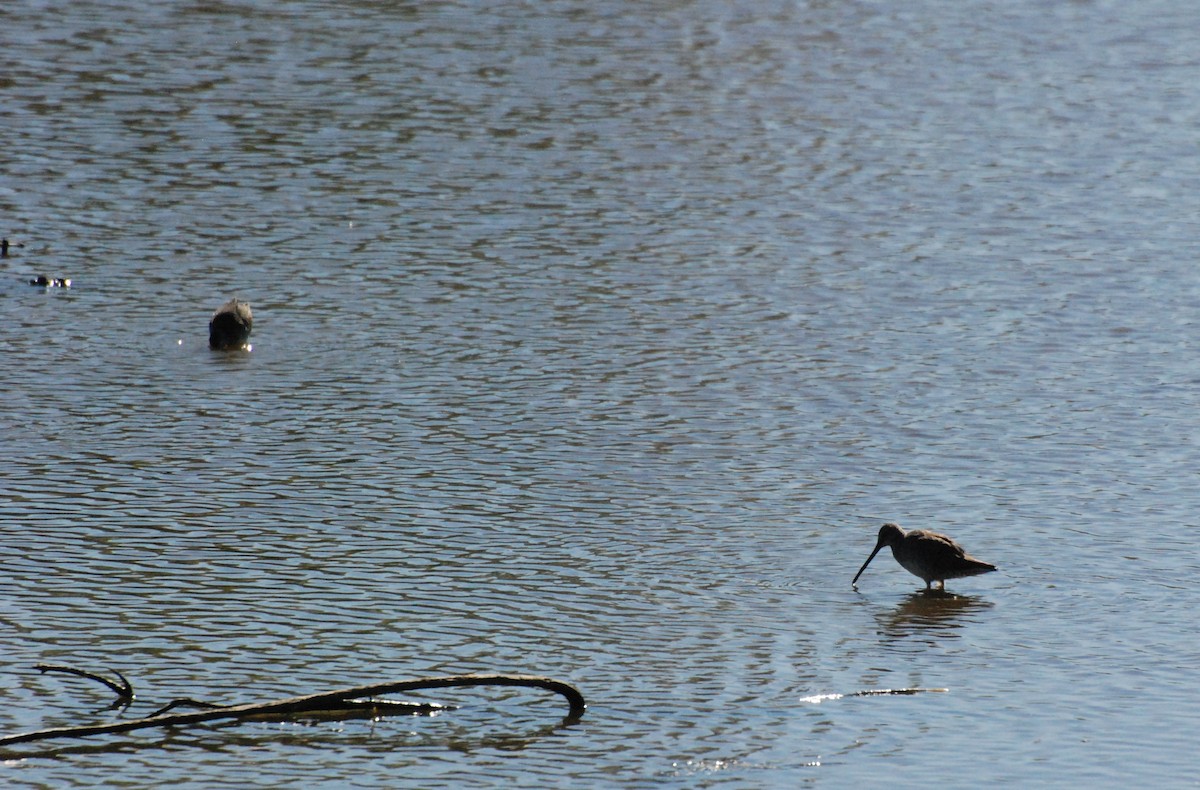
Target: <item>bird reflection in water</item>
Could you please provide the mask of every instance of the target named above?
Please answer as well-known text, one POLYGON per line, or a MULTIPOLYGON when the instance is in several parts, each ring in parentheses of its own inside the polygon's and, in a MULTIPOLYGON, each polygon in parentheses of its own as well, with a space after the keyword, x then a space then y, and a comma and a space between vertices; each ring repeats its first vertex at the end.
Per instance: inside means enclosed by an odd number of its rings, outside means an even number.
POLYGON ((992 602, 977 597, 934 591, 921 590, 910 594, 891 612, 879 615, 883 631, 893 639, 939 631, 944 632, 942 636, 957 636, 954 632, 971 620, 973 616, 994 606, 992 602))

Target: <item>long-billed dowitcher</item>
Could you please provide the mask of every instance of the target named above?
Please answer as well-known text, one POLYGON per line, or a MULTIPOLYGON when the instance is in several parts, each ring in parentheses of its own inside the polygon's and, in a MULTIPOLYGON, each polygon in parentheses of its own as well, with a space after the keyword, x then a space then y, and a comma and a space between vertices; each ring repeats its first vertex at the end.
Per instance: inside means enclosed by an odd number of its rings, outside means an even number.
POLYGON ((903 568, 926 581, 926 590, 931 589, 931 583, 937 580, 939 589, 944 589, 944 580, 976 575, 997 570, 995 566, 968 555, 960 545, 947 536, 927 530, 914 530, 906 532, 894 523, 886 523, 879 529, 877 544, 852 581, 853 586, 882 547, 890 546, 895 559, 903 568))
POLYGON ((253 319, 249 304, 234 298, 215 311, 210 322, 210 348, 218 350, 230 350, 243 348, 247 343, 252 327, 253 319))

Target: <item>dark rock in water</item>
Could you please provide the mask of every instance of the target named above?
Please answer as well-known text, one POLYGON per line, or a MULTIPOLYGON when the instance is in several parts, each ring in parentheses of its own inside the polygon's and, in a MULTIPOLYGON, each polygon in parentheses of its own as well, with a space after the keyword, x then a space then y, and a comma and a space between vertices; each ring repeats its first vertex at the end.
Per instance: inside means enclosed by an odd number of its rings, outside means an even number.
POLYGON ((218 350, 231 350, 243 348, 247 343, 252 327, 252 314, 249 304, 233 298, 215 311, 210 322, 210 348, 218 350))
POLYGON ((46 287, 58 287, 69 288, 71 285, 71 280, 66 278, 49 278, 44 275, 40 275, 29 281, 31 285, 46 287))

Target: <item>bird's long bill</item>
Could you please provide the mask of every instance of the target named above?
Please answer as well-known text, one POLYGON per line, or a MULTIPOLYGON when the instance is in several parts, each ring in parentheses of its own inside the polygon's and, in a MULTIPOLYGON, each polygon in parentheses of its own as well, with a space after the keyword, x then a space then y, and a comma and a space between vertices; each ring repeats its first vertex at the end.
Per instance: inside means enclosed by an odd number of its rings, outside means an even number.
POLYGON ((884 545, 882 542, 878 543, 867 559, 863 564, 854 578, 852 582, 852 586, 856 585, 858 579, 872 560, 884 545))

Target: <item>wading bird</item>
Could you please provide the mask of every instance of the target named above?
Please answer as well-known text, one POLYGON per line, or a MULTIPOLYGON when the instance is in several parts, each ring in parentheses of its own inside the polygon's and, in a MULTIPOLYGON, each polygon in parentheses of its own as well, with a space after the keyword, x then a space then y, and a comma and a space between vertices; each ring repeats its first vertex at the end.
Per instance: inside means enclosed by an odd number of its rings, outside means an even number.
POLYGON ((949 537, 928 530, 914 530, 906 532, 894 523, 886 523, 879 529, 877 544, 852 581, 853 586, 878 552, 885 546, 890 546, 895 559, 902 567, 925 581, 927 590, 931 589, 931 582, 938 581, 938 589, 944 589, 944 580, 976 575, 997 570, 996 566, 977 559, 967 554, 961 546, 949 537))

